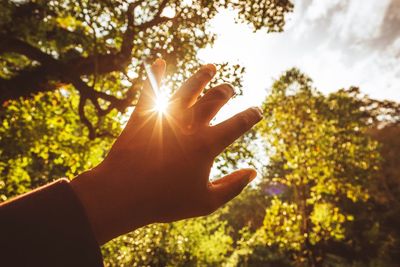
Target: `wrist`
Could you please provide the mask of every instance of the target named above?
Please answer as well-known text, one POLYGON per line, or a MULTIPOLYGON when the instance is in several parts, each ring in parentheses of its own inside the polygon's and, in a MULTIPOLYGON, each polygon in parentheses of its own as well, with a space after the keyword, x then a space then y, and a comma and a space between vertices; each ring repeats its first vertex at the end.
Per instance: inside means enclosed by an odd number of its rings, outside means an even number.
POLYGON ((107 212, 106 207, 103 202, 107 198, 102 190, 100 185, 102 178, 97 174, 95 169, 81 173, 70 182, 72 188, 82 204, 84 208, 90 224, 96 239, 99 245, 103 244, 110 240, 108 236, 109 236, 106 222, 107 212))
POLYGON ((134 188, 128 185, 119 179, 120 175, 116 173, 110 174, 102 168, 105 166, 100 165, 95 168, 80 174, 71 181, 71 184, 73 189, 83 205, 99 246, 116 237, 153 222, 145 219, 149 217, 145 215, 143 209, 148 210, 136 198, 140 192, 134 192, 134 188))

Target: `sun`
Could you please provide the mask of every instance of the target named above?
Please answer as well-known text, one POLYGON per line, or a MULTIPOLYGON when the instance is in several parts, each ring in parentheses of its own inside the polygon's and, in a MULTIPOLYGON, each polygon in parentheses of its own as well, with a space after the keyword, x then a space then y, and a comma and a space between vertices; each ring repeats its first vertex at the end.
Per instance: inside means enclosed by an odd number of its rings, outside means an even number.
POLYGON ((162 114, 166 113, 169 103, 169 99, 167 94, 159 94, 154 100, 154 110, 159 113, 162 114))

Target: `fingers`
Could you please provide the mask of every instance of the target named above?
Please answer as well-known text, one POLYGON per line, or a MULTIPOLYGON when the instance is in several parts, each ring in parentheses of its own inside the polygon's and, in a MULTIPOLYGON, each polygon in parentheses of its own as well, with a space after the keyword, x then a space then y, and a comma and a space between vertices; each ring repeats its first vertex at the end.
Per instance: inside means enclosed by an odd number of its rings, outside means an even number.
POLYGON ((229 84, 222 84, 215 87, 210 90, 199 100, 194 104, 193 108, 193 112, 195 115, 196 123, 203 124, 208 124, 212 119, 218 112, 228 101, 234 94, 234 88, 229 84))
POLYGON ((216 72, 216 68, 213 64, 209 64, 203 66, 183 84, 179 90, 175 93, 171 99, 171 102, 176 103, 181 108, 187 108, 191 106, 196 102, 197 98, 204 88, 214 76, 216 72))
POLYGON ((240 193, 248 183, 249 183, 255 178, 257 174, 254 169, 241 169, 223 177, 222 178, 211 183, 210 189, 212 205, 216 208, 221 206, 232 199, 240 193))
POLYGON ((146 110, 150 110, 154 107, 155 96, 154 92, 152 88, 152 83, 154 83, 153 86, 155 86, 159 87, 161 83, 162 78, 165 72, 166 64, 164 60, 160 59, 156 59, 152 65, 151 68, 152 75, 151 73, 149 76, 154 75, 154 77, 147 77, 137 105, 136 104, 136 109, 142 111, 146 110))
POLYGON ((210 128, 210 135, 214 145, 215 153, 218 154, 224 150, 225 148, 250 129, 258 122, 262 119, 262 113, 260 108, 253 107, 239 113, 227 120, 221 123, 210 128))

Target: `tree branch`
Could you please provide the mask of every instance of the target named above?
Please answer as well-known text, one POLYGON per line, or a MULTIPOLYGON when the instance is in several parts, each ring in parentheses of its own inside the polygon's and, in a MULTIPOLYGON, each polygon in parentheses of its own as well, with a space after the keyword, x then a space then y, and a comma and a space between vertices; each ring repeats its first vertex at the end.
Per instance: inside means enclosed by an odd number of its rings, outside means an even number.
POLYGON ((63 76, 63 70, 58 66, 46 65, 37 68, 25 70, 19 73, 16 77, 9 79, 0 79, 0 103, 3 103, 8 100, 17 99, 20 97, 30 97, 34 94, 39 92, 43 92, 52 91, 58 88, 65 83, 63 76))
POLYGON ((126 17, 127 17, 127 27, 123 37, 123 39, 120 52, 121 54, 126 55, 130 54, 133 48, 133 42, 135 29, 134 28, 134 11, 136 7, 140 5, 143 1, 143 0, 132 3, 131 2, 128 6, 126 17))
POLYGON ((92 141, 96 136, 95 130, 92 124, 86 116, 85 113, 84 108, 86 104, 86 98, 82 96, 81 96, 78 107, 78 111, 80 118, 80 119, 88 129, 89 133, 89 137, 92 141))
MULTIPOLYGON (((91 123, 87 118, 85 114, 84 107, 87 100, 91 101, 95 108, 98 116, 101 117, 106 115, 114 109, 118 110, 120 112, 124 112, 126 108, 130 106, 135 96, 134 92, 134 88, 127 92, 127 96, 125 98, 121 99, 103 92, 97 91, 88 85, 78 77, 72 77, 71 82, 74 86, 80 93, 80 100, 78 108, 79 115, 82 121, 87 127, 89 131, 89 138, 92 139, 99 136, 94 127, 91 123), (109 102, 108 106, 104 110, 99 103, 99 98, 109 102)), ((100 135, 107 135, 107 133, 103 133, 100 135)))
POLYGON ((168 21, 172 20, 172 18, 166 17, 158 17, 144 23, 137 26, 136 26, 139 30, 143 30, 159 25, 168 21))
POLYGON ((4 53, 5 52, 12 52, 24 55, 29 58, 33 60, 35 60, 42 63, 51 64, 55 62, 55 59, 51 56, 43 52, 39 49, 27 43, 15 38, 8 38, 4 35, 0 35, 0 54, 4 53))
POLYGON ((164 9, 169 1, 170 0, 162 0, 158 8, 158 10, 154 17, 155 18, 156 18, 160 17, 164 9))
POLYGON ((115 71, 122 71, 131 61, 131 52, 133 48, 133 44, 134 34, 137 30, 141 31, 153 27, 171 20, 171 18, 163 17, 159 17, 169 1, 163 0, 160 4, 157 12, 152 20, 136 26, 134 24, 134 9, 144 2, 144 0, 139 0, 129 5, 126 13, 127 19, 127 28, 125 32, 120 50, 116 53, 110 54, 101 54, 84 57, 78 57, 62 62, 45 53, 39 49, 21 40, 15 38, 4 36, 0 36, 0 54, 6 52, 12 52, 21 54, 26 56, 33 60, 39 61, 41 65, 30 69, 26 69, 22 71, 16 76, 10 79, 0 79, 0 103, 12 99, 16 99, 20 97, 27 97, 39 92, 45 92, 54 90, 67 83, 68 77, 72 71, 76 76, 97 74, 100 75, 115 71))
POLYGON ((123 35, 122 43, 119 51, 108 54, 96 54, 86 57, 78 57, 67 60, 63 60, 57 59, 34 46, 22 40, 6 35, 0 35, 0 54, 8 52, 23 55, 34 61, 38 61, 41 65, 34 67, 29 67, 19 72, 15 77, 8 79, 0 78, 0 103, 21 97, 29 97, 39 92, 45 92, 54 90, 65 84, 71 84, 80 92, 80 101, 78 107, 78 112, 81 119, 89 131, 89 137, 92 139, 100 135, 106 135, 109 133, 97 133, 95 128, 85 114, 85 107, 88 99, 94 106, 98 116, 104 116, 114 109, 123 112, 132 102, 135 96, 135 92, 138 88, 134 86, 127 93, 126 97, 121 99, 109 94, 98 91, 86 84, 80 77, 83 75, 99 75, 109 73, 113 71, 123 71, 126 66, 130 64, 134 42, 135 33, 164 23, 173 19, 160 16, 170 0, 161 0, 157 11, 152 19, 139 25, 134 25, 134 9, 144 3, 144 0, 139 0, 128 5, 126 16, 126 29, 123 35), (108 106, 102 107, 99 102, 100 99, 108 102, 108 106))

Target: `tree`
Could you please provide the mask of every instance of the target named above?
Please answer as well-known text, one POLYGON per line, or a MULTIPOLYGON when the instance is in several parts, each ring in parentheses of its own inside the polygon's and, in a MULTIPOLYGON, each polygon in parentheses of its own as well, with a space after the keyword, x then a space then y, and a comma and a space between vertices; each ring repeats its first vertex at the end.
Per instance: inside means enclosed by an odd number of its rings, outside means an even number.
POLYGON ((262 245, 267 247, 284 261, 288 253, 296 266, 321 266, 327 259, 327 251, 322 248, 331 241, 346 241, 346 226, 354 220, 354 214, 350 212, 352 204, 369 200, 368 186, 378 168, 379 158, 377 143, 371 140, 365 133, 368 126, 365 115, 363 102, 352 95, 353 89, 347 91, 341 90, 326 97, 312 87, 311 79, 295 68, 284 73, 273 85, 270 94, 263 106, 266 119, 260 124, 259 129, 263 137, 269 143, 268 160, 266 174, 269 180, 265 181, 263 186, 269 188, 274 198, 267 208, 263 226, 250 239, 255 247, 262 245))
MULTIPOLYGON (((0 144, 0 196, 2 201, 63 176, 71 179, 78 173, 96 165, 104 156, 129 114, 122 113, 135 104, 144 73, 142 61, 163 57, 168 63, 168 86, 173 90, 200 65, 196 55, 198 50, 214 42, 215 36, 205 27, 221 7, 239 10, 237 20, 252 24, 255 30, 282 31, 284 24, 284 15, 292 10, 293 6, 289 0, 261 1, 180 1, 176 0, 100 1, 56 1, 38 0, 18 1, 6 0, 0 2, 0 144)), ((157 225, 142 229, 109 243, 103 250, 108 265, 146 264, 148 259, 143 259, 127 253, 134 253, 138 256, 148 255, 148 248, 161 258, 152 260, 175 265, 187 263, 194 264, 218 264, 230 249, 231 240, 227 224, 213 217, 170 225, 157 225), (171 240, 168 244, 156 240, 171 240), (173 252, 178 247, 178 253, 173 252)), ((219 75, 212 83, 225 81, 240 87, 240 76, 244 69, 237 65, 219 64, 219 75)), ((243 146, 234 145, 223 156, 219 166, 231 166, 235 158, 248 152, 243 146)))
MULTIPOLYGON (((76 1, 51 1, 41 0, 19 1, 6 0, 0 3, 0 102, 5 103, 9 100, 32 96, 39 92, 49 92, 70 84, 79 92, 80 98, 78 109, 81 120, 88 128, 90 139, 99 135, 86 113, 86 104, 90 104, 100 118, 115 110, 122 112, 135 102, 143 73, 142 60, 152 60, 159 56, 165 58, 170 65, 168 69, 170 74, 178 72, 172 80, 180 80, 198 66, 196 55, 197 50, 213 43, 215 35, 207 31, 206 26, 208 21, 215 16, 220 8, 232 8, 238 10, 238 20, 252 24, 255 30, 265 28, 269 31, 282 31, 284 24, 284 16, 294 8, 290 0, 258 1, 219 1, 141 0, 133 1, 117 0, 95 1, 82 0, 76 1)), ((237 66, 229 67, 225 64, 222 69, 225 76, 238 74, 242 70, 237 66)))

